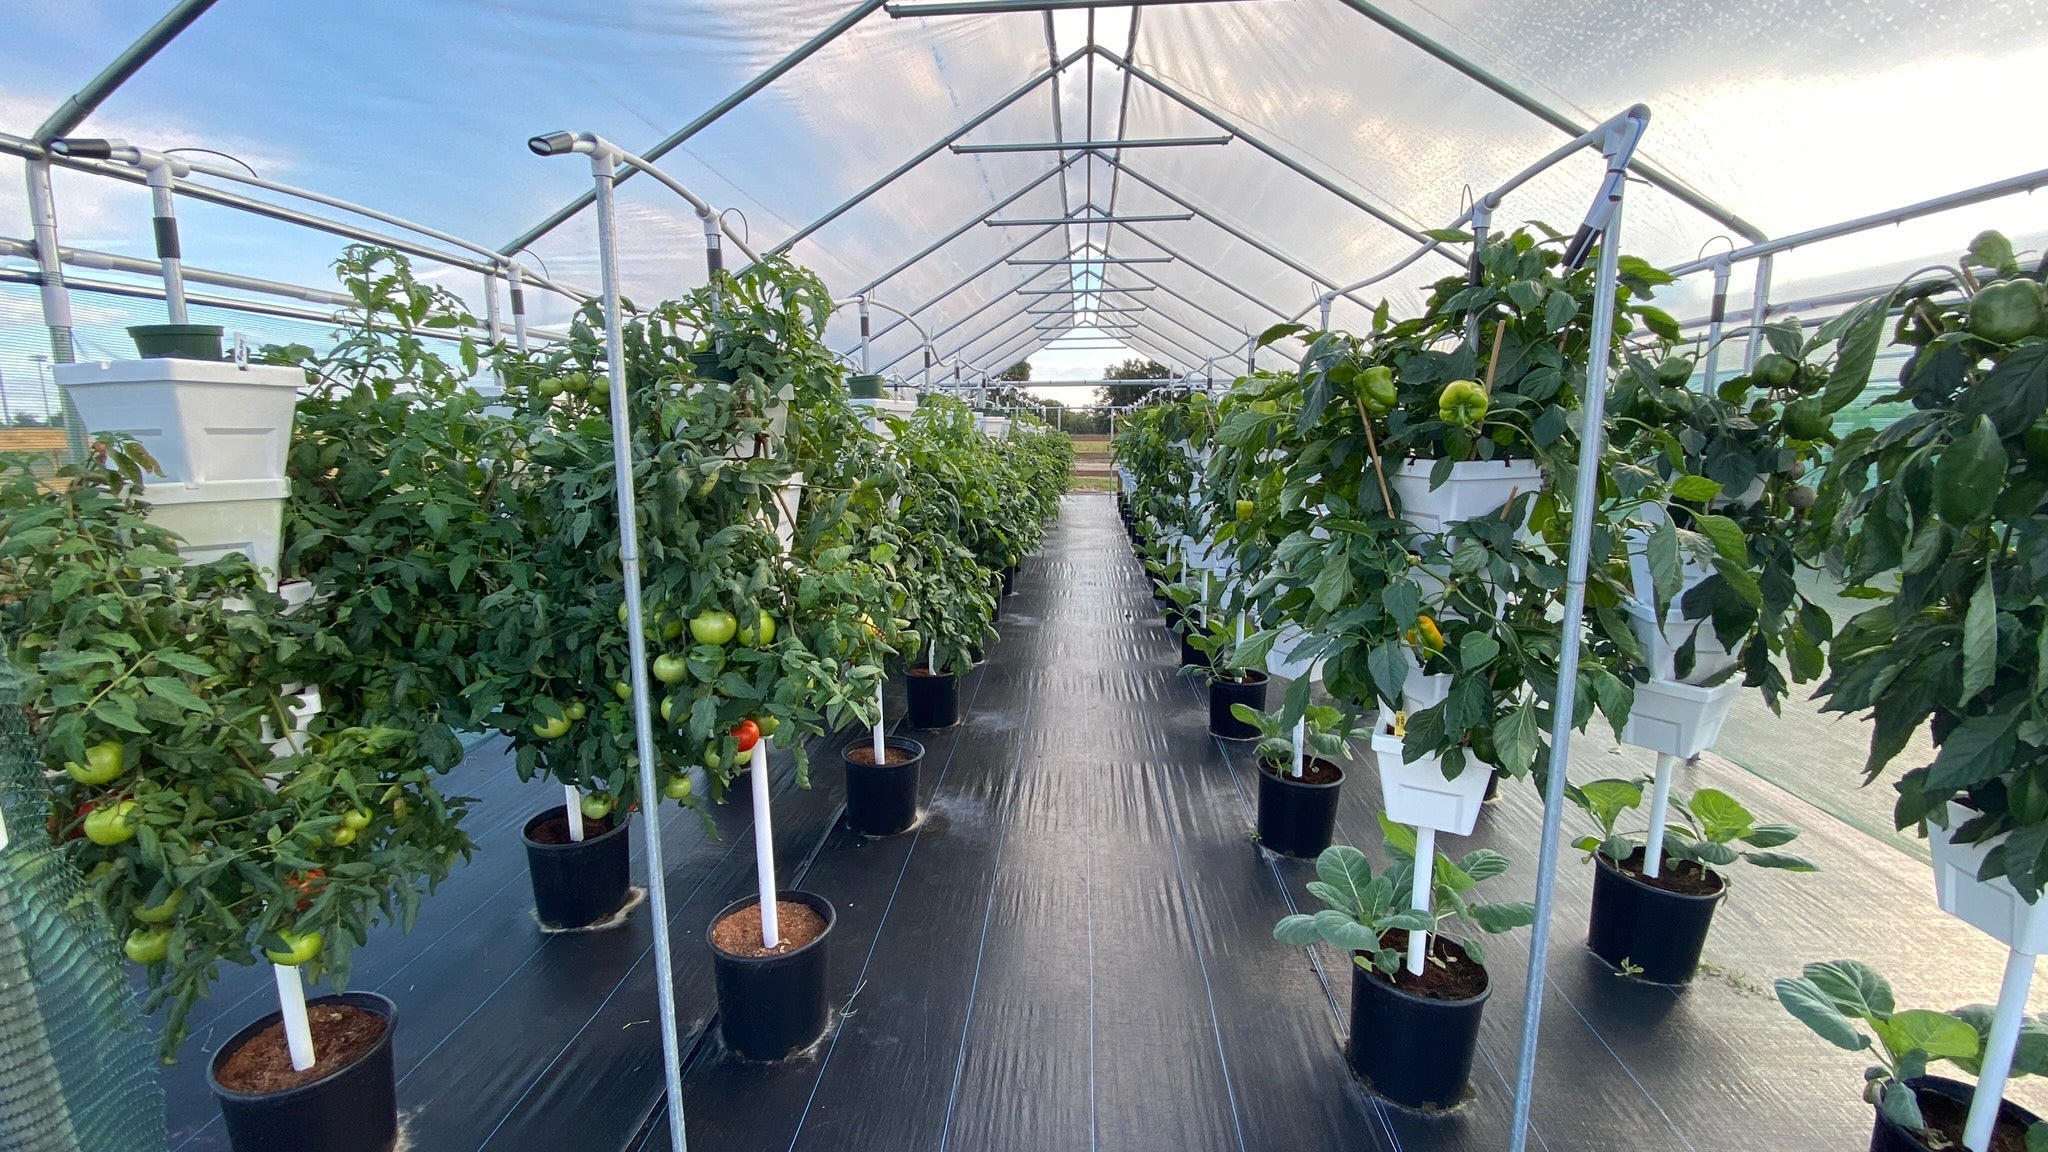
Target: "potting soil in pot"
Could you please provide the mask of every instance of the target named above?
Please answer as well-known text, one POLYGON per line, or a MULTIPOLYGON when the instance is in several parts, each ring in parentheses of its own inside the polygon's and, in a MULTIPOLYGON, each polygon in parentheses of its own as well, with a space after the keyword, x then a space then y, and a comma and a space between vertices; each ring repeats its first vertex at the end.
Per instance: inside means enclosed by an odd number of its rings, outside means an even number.
POLYGON ((1638 849, 1625 860, 1618 863, 1617 868, 1634 880, 1652 887, 1689 896, 1711 896, 1720 892, 1726 884, 1719 875, 1692 862, 1686 861, 1666 865, 1655 878, 1643 874, 1644 854, 1642 849, 1638 849))
MULTIPOLYGON (((890 745, 885 747, 884 764, 890 766, 905 764, 917 759, 916 755, 904 748, 890 745)), ((847 749, 844 754, 847 759, 855 763, 873 766, 875 762, 872 745, 860 745, 847 749)))
POLYGON ((713 928, 711 942, 718 950, 729 955, 743 957, 763 957, 791 952, 817 939, 827 929, 824 919, 808 905, 785 900, 777 900, 779 944, 775 949, 764 948, 761 919, 756 906, 746 907, 718 922, 713 928))
MULTIPOLYGON (((572 843, 566 816, 548 819, 531 828, 530 836, 535 842, 550 845, 564 845, 572 843)), ((587 817, 583 820, 584 841, 591 840, 610 832, 614 826, 612 816, 608 816, 594 820, 587 817)))
MULTIPOLYGON (((1963 1132, 1968 1116, 1968 1103, 1938 1092, 1922 1089, 1915 1092, 1927 1129, 1942 1139, 1924 1141, 1926 1148, 1964 1149, 1963 1132)), ((2001 1114, 1994 1126, 1988 1152, 2027 1152, 2026 1127, 2001 1114)))
MULTIPOLYGON (((1471 961, 1457 941, 1432 937, 1429 948, 1430 954, 1421 976, 1411 974, 1402 966, 1391 977, 1375 971, 1374 976, 1411 995, 1449 1002, 1468 1000, 1485 992, 1488 986, 1488 978, 1484 968, 1471 961)), ((1408 932, 1396 929, 1383 936, 1384 945, 1406 954, 1408 932)))
POLYGON ((1293 776, 1291 763, 1276 764, 1264 761, 1259 762, 1261 770, 1272 776, 1289 781, 1310 785, 1321 785, 1339 782, 1344 778, 1341 769, 1327 761, 1313 757, 1306 757, 1304 761, 1303 772, 1300 777, 1293 776))
POLYGON ((284 1091, 326 1077, 346 1067, 374 1048, 389 1024, 378 1014, 346 1004, 314 1004, 308 1011, 316 1063, 304 1071, 294 1069, 282 1021, 271 1024, 225 1058, 216 1076, 222 1086, 235 1091, 258 1094, 284 1091))

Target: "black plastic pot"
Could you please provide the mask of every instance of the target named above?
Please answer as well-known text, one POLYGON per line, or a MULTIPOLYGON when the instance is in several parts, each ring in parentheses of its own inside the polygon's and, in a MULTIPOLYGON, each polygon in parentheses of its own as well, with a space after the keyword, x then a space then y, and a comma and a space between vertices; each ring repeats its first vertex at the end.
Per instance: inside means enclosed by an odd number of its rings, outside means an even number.
MULTIPOLYGON (((1194 627, 1187 627, 1180 638, 1180 665, 1184 667, 1193 667, 1206 668, 1210 667, 1209 657, 1194 647, 1191 643, 1189 637, 1192 633, 1194 627)), ((1190 622, 1183 621, 1184 626, 1190 622)))
MULTIPOLYGON (((1931 1152, 1930 1146, 1917 1135, 1884 1115, 1881 1109, 1875 1109, 1876 1115, 1869 1147, 1871 1152, 1931 1152)), ((1943 1077, 1923 1076, 1907 1080, 1908 1086, 1922 1094, 1936 1094, 1957 1102, 1966 1113, 1974 1095, 1973 1085, 1943 1077)), ((2040 1121, 2034 1113, 2002 1099, 1995 1131, 2008 1125, 2015 1125, 2023 1130, 2040 1121)))
POLYGON ((1018 569, 1014 564, 1003 569, 1001 573, 1001 594, 1006 597, 1015 594, 1015 582, 1018 569))
POLYGON ((825 920, 825 932, 807 945, 786 954, 755 958, 728 955, 708 944, 712 929, 729 914, 758 907, 758 896, 750 896, 727 905, 710 921, 705 937, 713 957, 720 1029, 728 1049, 744 1060, 761 1062, 779 1060, 811 1046, 823 1035, 829 1018, 827 990, 829 940, 837 915, 831 903, 821 896, 793 890, 778 891, 778 900, 806 904, 825 920))
POLYGON ((912 727, 922 729, 944 729, 953 727, 960 722, 958 699, 958 678, 952 673, 930 674, 917 670, 906 673, 907 718, 912 727))
POLYGON ((1319 784, 1296 780, 1283 769, 1279 775, 1262 767, 1259 772, 1257 829, 1260 846, 1282 855, 1307 859, 1316 857, 1332 843, 1343 771, 1327 761, 1311 760, 1311 764, 1327 765, 1339 773, 1338 780, 1319 784))
POLYGON ((1490 979, 1485 991, 1466 1001, 1441 1001, 1410 994, 1352 964, 1351 1042, 1346 1046, 1353 1073, 1374 1092, 1395 1105, 1434 1112, 1455 1107, 1465 1100, 1484 1005, 1491 995, 1490 979))
POLYGON ((1649 884, 1620 870, 1605 854, 1595 854, 1596 870, 1587 946, 1603 961, 1649 982, 1673 985, 1689 983, 1697 970, 1716 907, 1725 893, 1725 887, 1709 896, 1669 891, 1649 884))
POLYGON ((1232 704, 1242 703, 1257 711, 1264 711, 1269 678, 1263 671, 1247 669, 1240 673, 1247 678, 1242 681, 1233 681, 1220 676, 1211 676, 1209 688, 1209 732, 1218 738, 1232 740, 1250 740, 1259 738, 1259 730, 1253 725, 1237 719, 1232 712, 1232 704))
POLYGON ((898 737, 885 737, 885 748, 907 751, 912 758, 906 763, 879 766, 854 760, 853 753, 862 750, 872 751, 872 740, 859 740, 841 749, 846 776, 846 822, 854 831, 871 836, 889 836, 909 830, 916 822, 920 767, 925 754, 923 746, 916 741, 898 737))
POLYGON ((528 820, 521 834, 526 848, 537 916, 543 926, 550 929, 582 928, 612 916, 625 904, 630 886, 630 819, 616 812, 614 826, 607 832, 575 843, 557 844, 539 843, 532 838, 533 830, 548 820, 565 817, 566 806, 557 805, 528 820))
POLYGON ((398 1021, 396 1006, 390 999, 372 992, 347 992, 309 1000, 309 1009, 325 1004, 344 1004, 383 1016, 387 1028, 374 1046, 356 1061, 308 1084, 278 1092, 257 1094, 231 1090, 219 1084, 218 1073, 226 1060, 264 1029, 279 1022, 282 1012, 272 1012, 245 1027, 217 1050, 208 1065, 208 1083, 221 1108, 230 1148, 237 1152, 391 1152, 398 1140, 392 1043, 398 1021))
POLYGON ((689 354, 693 375, 700 379, 727 382, 735 382, 737 378, 736 371, 721 365, 718 353, 711 351, 697 351, 689 354))

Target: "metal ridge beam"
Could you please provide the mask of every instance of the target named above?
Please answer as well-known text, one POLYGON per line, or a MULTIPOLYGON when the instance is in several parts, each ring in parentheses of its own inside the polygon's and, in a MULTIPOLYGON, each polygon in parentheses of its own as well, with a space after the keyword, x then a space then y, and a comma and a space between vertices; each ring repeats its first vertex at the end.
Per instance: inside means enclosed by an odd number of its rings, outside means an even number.
POLYGON ((212 7, 216 0, 182 0, 74 94, 65 99, 32 134, 32 139, 40 146, 68 134, 87 119, 97 107, 191 24, 212 7))
POLYGON ((1076 151, 1081 152, 1118 150, 1129 148, 1153 148, 1227 145, 1234 137, 1228 134, 1221 136, 1139 139, 1100 141, 968 144, 954 144, 950 146, 953 153, 964 155, 973 154, 1076 151))
POLYGON ((986 226, 995 227, 1048 225, 1077 225, 1081 226, 1110 225, 1133 223, 1181 222, 1194 219, 1192 211, 1182 213, 1148 214, 1121 216, 1074 216, 1052 219, 1010 220, 989 219, 982 221, 986 226))

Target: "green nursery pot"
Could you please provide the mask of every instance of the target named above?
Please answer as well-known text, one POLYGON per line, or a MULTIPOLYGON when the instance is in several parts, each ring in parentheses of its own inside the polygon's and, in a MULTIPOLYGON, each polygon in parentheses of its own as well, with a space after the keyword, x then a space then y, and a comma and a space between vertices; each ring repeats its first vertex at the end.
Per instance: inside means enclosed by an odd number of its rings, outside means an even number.
POLYGON ((883 376, 876 374, 859 374, 849 377, 849 387, 853 399, 886 399, 886 390, 883 376))
POLYGON ((224 328, 218 325, 190 324, 131 325, 127 330, 142 358, 176 358, 218 361, 222 359, 224 328))

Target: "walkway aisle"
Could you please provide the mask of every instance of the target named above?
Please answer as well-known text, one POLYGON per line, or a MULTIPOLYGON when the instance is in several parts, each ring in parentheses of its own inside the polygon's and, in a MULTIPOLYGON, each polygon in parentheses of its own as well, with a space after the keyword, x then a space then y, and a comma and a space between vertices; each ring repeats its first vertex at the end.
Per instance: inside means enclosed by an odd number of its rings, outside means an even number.
POLYGON ((1175 645, 1159 620, 1107 497, 1073 495, 1041 555, 1026 561, 990 663, 969 686, 967 721, 953 733, 925 734, 927 815, 916 834, 870 842, 836 831, 810 866, 804 885, 833 899, 841 915, 833 956, 834 997, 851 1008, 815 1056, 777 1068, 739 1067, 710 1039, 690 1066, 686 1101, 692 1145, 736 1149, 1197 1152, 1270 1148, 1371 1150, 1390 1147, 1376 1113, 1344 1079, 1330 1001, 1303 953, 1271 942, 1270 924, 1287 909, 1274 874, 1247 841, 1242 794, 1175 668, 1175 645))

